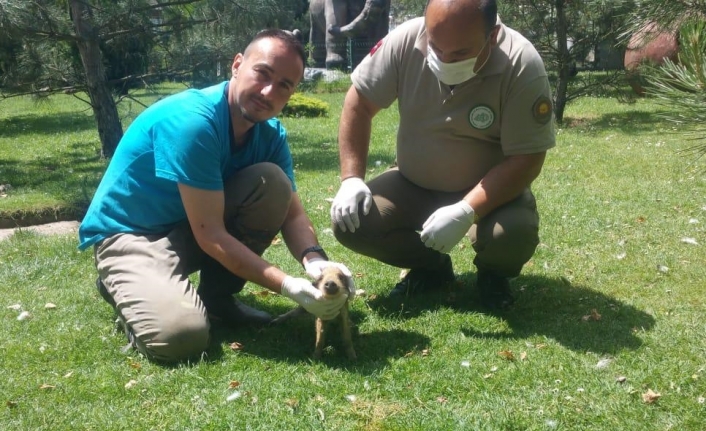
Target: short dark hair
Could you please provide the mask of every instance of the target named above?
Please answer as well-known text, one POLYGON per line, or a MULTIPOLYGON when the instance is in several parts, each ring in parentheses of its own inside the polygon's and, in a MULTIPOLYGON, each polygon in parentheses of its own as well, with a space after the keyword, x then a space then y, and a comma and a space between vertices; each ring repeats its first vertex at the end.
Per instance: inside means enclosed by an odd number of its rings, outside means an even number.
MULTIPOLYGON (((483 16, 483 20, 485 28, 486 37, 489 36, 496 24, 497 20, 497 4, 496 0, 479 0, 478 5, 478 9, 483 16)), ((428 0, 425 8, 429 6, 429 4, 434 0, 428 0)), ((458 0, 461 1, 470 1, 468 0, 458 0)))
POLYGON ((285 44, 290 49, 296 52, 302 61, 303 66, 306 67, 307 62, 304 48, 302 44, 296 36, 292 32, 279 29, 270 28, 259 31, 254 37, 248 45, 247 49, 261 39, 272 38, 279 40, 285 44))

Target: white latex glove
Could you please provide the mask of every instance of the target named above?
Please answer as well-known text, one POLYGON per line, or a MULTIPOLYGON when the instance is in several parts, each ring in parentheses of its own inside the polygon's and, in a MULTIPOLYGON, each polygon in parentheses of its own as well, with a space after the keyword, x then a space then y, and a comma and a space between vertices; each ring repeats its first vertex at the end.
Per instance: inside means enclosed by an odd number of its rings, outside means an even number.
POLYGON ((440 252, 448 252, 466 235, 473 223, 474 217, 474 209, 466 202, 463 200, 455 204, 439 208, 425 221, 421 235, 421 239, 426 246, 440 252))
POLYGON ((340 263, 328 261, 322 258, 313 258, 307 260, 307 263, 303 266, 308 276, 315 280, 320 277, 324 268, 332 266, 339 268, 348 279, 349 294, 348 297, 351 301, 355 296, 356 287, 350 271, 346 266, 340 263))
POLYGON ((367 216, 372 205, 372 194, 369 188, 361 178, 352 177, 343 180, 339 189, 333 201, 330 214, 332 222, 336 223, 343 232, 349 231, 354 232, 360 225, 360 221, 358 213, 358 206, 360 201, 363 200, 363 214, 367 216))
POLYGON ((320 291, 314 287, 310 281, 306 279, 288 276, 282 281, 281 294, 295 301, 308 312, 324 320, 330 320, 336 317, 339 313, 347 298, 343 295, 336 298, 326 299, 320 291))

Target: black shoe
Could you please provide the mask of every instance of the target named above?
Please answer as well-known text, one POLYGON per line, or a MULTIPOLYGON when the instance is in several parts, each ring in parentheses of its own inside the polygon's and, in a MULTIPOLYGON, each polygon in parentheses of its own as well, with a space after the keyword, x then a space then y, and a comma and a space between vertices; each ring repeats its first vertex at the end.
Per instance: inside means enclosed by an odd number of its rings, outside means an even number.
POLYGON ((268 324, 274 319, 269 313, 250 307, 237 300, 231 295, 224 296, 221 295, 217 296, 209 296, 201 298, 209 317, 212 322, 219 322, 230 327, 239 327, 245 324, 250 324, 261 325, 268 324))
POLYGON ((488 271, 478 271, 477 280, 477 285, 479 293, 479 300, 481 305, 490 309, 507 309, 515 302, 510 290, 510 286, 508 278, 500 276, 488 271))
POLYGON ((449 255, 443 255, 443 261, 440 269, 429 269, 415 268, 410 270, 407 274, 390 292, 390 296, 403 296, 437 289, 455 280, 455 276, 451 259, 449 255))
POLYGON ((96 287, 99 293, 103 299, 107 302, 114 308, 116 308, 116 304, 114 299, 112 297, 107 291, 107 290, 105 286, 101 280, 99 276, 96 280, 96 287))

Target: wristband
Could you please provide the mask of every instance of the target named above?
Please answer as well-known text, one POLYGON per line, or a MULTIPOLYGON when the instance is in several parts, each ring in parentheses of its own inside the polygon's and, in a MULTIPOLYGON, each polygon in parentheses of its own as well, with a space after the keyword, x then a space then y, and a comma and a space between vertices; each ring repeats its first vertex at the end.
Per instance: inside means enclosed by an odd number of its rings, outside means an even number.
POLYGON ((316 245, 316 246, 309 247, 304 250, 303 251, 301 255, 300 259, 302 262, 304 258, 308 253, 312 252, 315 252, 321 255, 326 260, 328 260, 328 257, 324 250, 320 245, 316 245))

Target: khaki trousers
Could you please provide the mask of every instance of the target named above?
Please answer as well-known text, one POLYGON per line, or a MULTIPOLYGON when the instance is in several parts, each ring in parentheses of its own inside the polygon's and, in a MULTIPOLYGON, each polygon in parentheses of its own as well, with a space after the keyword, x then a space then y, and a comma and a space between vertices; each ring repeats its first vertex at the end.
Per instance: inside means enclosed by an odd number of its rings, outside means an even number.
MULTIPOLYGON (((395 169, 391 169, 367 183, 373 195, 373 204, 367 217, 360 214, 361 225, 354 233, 341 231, 334 223, 334 234, 341 244, 352 250, 390 265, 403 268, 419 268, 436 269, 441 261, 441 253, 425 246, 421 240, 419 232, 427 218, 438 208, 458 202, 468 191, 450 193, 427 190, 413 184, 395 169)), ((512 277, 518 276, 523 266, 532 256, 539 242, 539 218, 533 194, 528 188, 517 198, 498 208, 484 217, 468 231, 468 236, 476 254, 474 264, 478 269, 491 271, 501 276, 512 277)))
MULTIPOLYGON (((230 295, 242 289, 245 281, 231 273, 200 249, 194 238, 188 222, 184 222, 165 234, 147 235, 124 233, 112 235, 94 246, 95 261, 98 274, 115 303, 116 311, 134 335, 136 348, 150 359, 162 362, 173 362, 197 356, 207 348, 210 337, 210 326, 205 309, 199 295, 202 288, 212 294, 230 295), (189 279, 189 275, 201 269, 201 284, 199 294, 189 279)), ((225 220, 227 230, 254 251, 261 255, 281 228, 291 202, 292 184, 277 164, 261 163, 246 168, 229 178, 224 185, 226 211, 225 220)))

